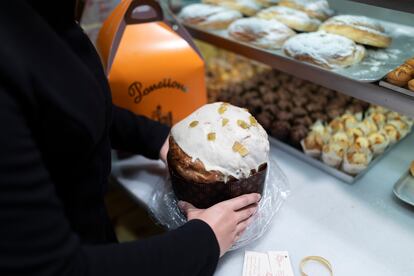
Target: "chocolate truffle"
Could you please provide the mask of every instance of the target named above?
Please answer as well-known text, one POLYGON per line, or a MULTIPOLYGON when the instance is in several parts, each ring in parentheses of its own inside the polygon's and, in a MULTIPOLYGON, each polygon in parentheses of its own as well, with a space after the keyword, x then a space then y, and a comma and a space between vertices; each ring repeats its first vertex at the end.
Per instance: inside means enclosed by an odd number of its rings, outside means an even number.
POLYGON ((286 141, 289 136, 290 132, 291 126, 288 122, 284 121, 275 121, 271 126, 271 127, 270 131, 272 136, 282 141, 286 141))

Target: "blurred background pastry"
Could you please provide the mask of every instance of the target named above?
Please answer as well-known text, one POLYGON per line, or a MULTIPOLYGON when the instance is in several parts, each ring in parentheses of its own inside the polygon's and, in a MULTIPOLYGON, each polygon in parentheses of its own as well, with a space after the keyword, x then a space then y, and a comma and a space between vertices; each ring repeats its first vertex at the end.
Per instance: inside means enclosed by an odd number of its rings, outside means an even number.
POLYGON ((316 122, 310 129, 310 131, 301 143, 302 149, 304 153, 315 158, 319 158, 325 163, 330 166, 338 168, 352 175, 357 174, 366 168, 374 157, 380 155, 391 145, 405 137, 411 130, 413 124, 413 120, 407 117, 381 107, 373 106, 366 110, 365 114, 361 113, 346 113, 333 119, 331 122, 316 122), (319 156, 317 150, 321 147, 322 142, 322 151, 319 156), (320 133, 324 135, 316 135, 320 133))
POLYGON ((324 0, 281 0, 279 4, 281 6, 285 6, 306 12, 309 16, 316 18, 323 21, 330 17, 334 14, 334 12, 329 6, 328 1, 324 0))
POLYGON ((409 90, 413 91, 414 93, 414 79, 413 79, 408 82, 408 86, 409 90))
POLYGON ((381 24, 375 20, 364 16, 350 15, 338 15, 329 19, 320 26, 320 30, 344 36, 358 43, 371 46, 383 48, 389 47, 392 41, 392 39, 385 31, 381 24))
POLYGON ((256 0, 256 2, 260 3, 263 7, 267 7, 275 5, 279 3, 281 1, 279 0, 256 0))
POLYGON ((178 16, 181 21, 185 24, 193 25, 202 28, 210 30, 223 29, 227 28, 233 21, 242 17, 242 14, 238 11, 233 10, 223 7, 216 6, 205 4, 192 4, 187 6, 182 9, 178 16))
POLYGON ((386 78, 387 82, 391 83, 398 86, 406 86, 411 79, 413 78, 414 72, 414 68, 409 65, 405 64, 403 64, 387 74, 386 78))
POLYGON ((363 46, 355 44, 353 41, 343 36, 322 32, 314 32, 312 33, 305 33, 299 34, 287 40, 283 47, 284 51, 287 55, 296 59, 317 65, 329 69, 349 66, 359 62, 365 57, 365 49, 363 46))
POLYGON ((414 177, 414 161, 412 161, 410 167, 410 172, 413 177, 414 177))
POLYGON ((321 21, 315 18, 310 17, 308 14, 302 11, 283 6, 272 6, 259 12, 256 16, 260 18, 267 19, 275 19, 283 23, 289 27, 295 30, 303 32, 309 32, 316 31, 321 23, 321 21))
POLYGON ((370 144, 370 148, 374 155, 379 155, 383 153, 388 146, 389 144, 389 139, 385 132, 381 131, 379 132, 373 133, 368 136, 368 137, 370 144))
POLYGON ((405 64, 409 65, 414 68, 414 57, 411 58, 406 60, 405 63, 405 64))
POLYGON ((235 39, 243 42, 247 42, 259 47, 269 49, 277 49, 281 48, 284 42, 295 34, 295 32, 285 25, 275 20, 267 20, 259 18, 252 17, 250 18, 245 18, 239 19, 233 22, 228 28, 228 32, 231 37, 235 39))
POLYGON ((342 164, 342 170, 347 173, 352 175, 356 175, 358 174, 367 168, 369 164, 372 160, 372 154, 369 150, 365 148, 361 149, 358 149, 354 147, 350 147, 347 151, 344 157, 344 160, 342 164))
POLYGON ((262 9, 262 7, 257 1, 253 0, 224 0, 222 1, 218 1, 217 5, 218 5, 236 10, 247 16, 251 16, 255 15, 258 11, 262 9))

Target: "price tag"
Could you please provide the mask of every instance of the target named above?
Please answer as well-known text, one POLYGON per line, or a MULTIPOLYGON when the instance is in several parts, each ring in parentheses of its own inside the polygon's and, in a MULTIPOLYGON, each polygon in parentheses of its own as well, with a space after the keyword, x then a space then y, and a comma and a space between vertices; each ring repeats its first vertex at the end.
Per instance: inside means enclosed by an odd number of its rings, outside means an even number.
POLYGON ((271 272, 270 266, 269 263, 268 255, 264 253, 255 252, 251 251, 246 251, 245 253, 243 269, 243 276, 273 276, 271 272))
POLYGON ((289 255, 287 251, 270 251, 268 252, 267 252, 271 269, 272 275, 273 276, 294 276, 290 260, 289 255))

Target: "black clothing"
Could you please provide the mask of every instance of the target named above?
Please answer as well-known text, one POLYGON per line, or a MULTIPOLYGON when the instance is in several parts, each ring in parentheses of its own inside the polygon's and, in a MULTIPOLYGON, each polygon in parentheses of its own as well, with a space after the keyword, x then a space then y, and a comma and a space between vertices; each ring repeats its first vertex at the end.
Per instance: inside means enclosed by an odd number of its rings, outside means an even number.
POLYGON ((0 139, 0 275, 212 275, 218 260, 219 248, 214 233, 206 223, 195 219, 175 231, 144 241, 118 244, 109 221, 103 200, 110 171, 110 147, 141 154, 149 158, 158 159, 159 151, 169 132, 167 127, 112 105, 108 84, 97 54, 87 37, 73 19, 74 1, 27 1, 15 0, 0 2, 0 122, 1 126, 0 139))

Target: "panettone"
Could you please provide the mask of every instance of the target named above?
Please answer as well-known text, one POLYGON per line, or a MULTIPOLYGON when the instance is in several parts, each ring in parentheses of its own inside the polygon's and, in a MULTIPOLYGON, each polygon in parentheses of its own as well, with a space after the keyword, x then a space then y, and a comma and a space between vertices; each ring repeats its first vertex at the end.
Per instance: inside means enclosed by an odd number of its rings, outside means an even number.
POLYGON ((225 103, 220 102, 204 105, 186 118, 175 125, 172 129, 169 144, 168 163, 174 191, 179 199, 187 201, 200 208, 205 208, 224 200, 248 193, 256 192, 262 193, 266 175, 269 149, 269 142, 265 130, 247 110, 225 103))

